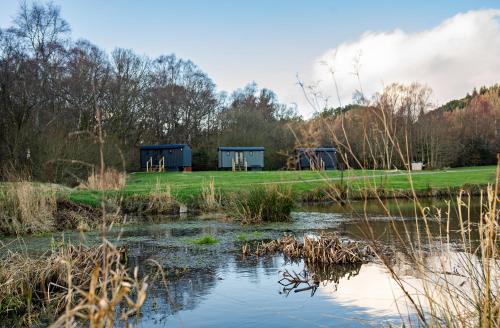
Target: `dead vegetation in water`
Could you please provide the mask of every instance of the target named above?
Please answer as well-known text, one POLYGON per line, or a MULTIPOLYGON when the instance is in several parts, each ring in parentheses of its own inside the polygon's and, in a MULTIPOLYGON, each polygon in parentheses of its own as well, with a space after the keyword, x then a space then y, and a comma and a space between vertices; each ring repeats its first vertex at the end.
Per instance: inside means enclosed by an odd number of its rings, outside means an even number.
POLYGON ((88 322, 91 327, 112 327, 118 320, 127 321, 129 316, 137 314, 146 299, 147 277, 139 278, 137 268, 131 272, 126 265, 126 249, 116 247, 104 239, 102 245, 95 247, 77 246, 62 243, 60 247, 54 246, 50 252, 37 258, 32 258, 26 254, 9 252, 0 260, 0 315, 6 323, 10 320, 21 326, 31 326, 44 322, 53 322, 52 327, 74 327, 80 321, 88 322), (123 311, 118 314, 118 308, 123 311))
POLYGON ((307 291, 311 290, 311 298, 315 293, 319 286, 319 282, 312 277, 310 279, 308 272, 304 270, 297 274, 297 273, 293 271, 285 270, 282 274, 282 278, 277 282, 283 286, 282 293, 288 296, 291 291, 294 291, 295 293, 307 291))
POLYGON ((253 253, 247 244, 243 246, 242 253, 245 255, 253 254, 259 256, 280 252, 290 259, 303 259, 306 264, 311 265, 330 265, 360 263, 368 262, 373 259, 375 255, 370 246, 357 241, 347 240, 341 239, 338 235, 330 233, 325 233, 318 236, 304 236, 303 242, 298 241, 294 236, 285 234, 281 239, 258 243, 253 253))
POLYGON ((336 290, 342 278, 349 279, 358 275, 359 274, 362 263, 353 263, 349 264, 342 264, 333 266, 317 265, 305 264, 303 270, 298 273, 293 270, 284 269, 286 270, 280 272, 281 278, 278 282, 282 287, 281 293, 287 296, 293 291, 295 293, 311 291, 311 298, 316 293, 317 289, 323 286, 333 285, 336 290))

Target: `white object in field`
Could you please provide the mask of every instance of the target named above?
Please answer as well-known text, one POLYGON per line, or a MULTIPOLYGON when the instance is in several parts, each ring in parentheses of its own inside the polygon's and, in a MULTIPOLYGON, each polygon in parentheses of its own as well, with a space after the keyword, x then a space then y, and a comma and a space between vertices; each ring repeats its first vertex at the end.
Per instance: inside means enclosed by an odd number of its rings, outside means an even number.
POLYGON ((152 171, 152 163, 153 159, 151 156, 150 158, 147 162, 146 165, 147 163, 146 168, 147 168, 146 171, 149 172, 150 172, 151 169, 152 171))
POLYGON ((421 171, 423 168, 423 162, 412 162, 411 165, 411 170, 414 171, 421 171))

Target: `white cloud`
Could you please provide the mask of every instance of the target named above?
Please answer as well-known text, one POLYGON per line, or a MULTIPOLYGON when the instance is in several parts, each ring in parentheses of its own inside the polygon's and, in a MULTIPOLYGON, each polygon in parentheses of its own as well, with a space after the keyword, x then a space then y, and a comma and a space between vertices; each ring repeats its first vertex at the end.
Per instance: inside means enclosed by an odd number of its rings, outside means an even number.
POLYGON ((429 85, 434 91, 434 103, 440 104, 455 98, 462 97, 473 88, 500 82, 500 10, 491 9, 474 11, 458 14, 444 21, 435 28, 416 33, 407 33, 401 30, 383 33, 365 32, 358 40, 341 44, 325 53, 314 63, 313 80, 321 81, 320 88, 326 94, 332 97, 331 104, 337 105, 336 95, 329 67, 333 67, 339 87, 340 94, 343 104, 351 102, 353 93, 359 86, 356 76, 353 75, 355 58, 359 56, 359 73, 364 94, 370 96, 392 82, 400 82, 404 83, 417 82, 429 85))

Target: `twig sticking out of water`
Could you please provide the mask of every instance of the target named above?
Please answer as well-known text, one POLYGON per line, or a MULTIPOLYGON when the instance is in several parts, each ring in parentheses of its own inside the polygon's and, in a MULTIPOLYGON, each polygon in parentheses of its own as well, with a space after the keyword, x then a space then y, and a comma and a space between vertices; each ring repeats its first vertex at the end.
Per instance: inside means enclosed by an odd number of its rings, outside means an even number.
POLYGON ((304 270, 298 274, 293 270, 291 274, 287 269, 283 273, 283 277, 278 281, 283 287, 283 292, 287 297, 292 290, 296 293, 311 290, 311 297, 314 295, 320 283, 314 281, 314 282, 310 280, 307 271, 304 270), (306 285, 307 287, 297 288, 302 285, 306 285))

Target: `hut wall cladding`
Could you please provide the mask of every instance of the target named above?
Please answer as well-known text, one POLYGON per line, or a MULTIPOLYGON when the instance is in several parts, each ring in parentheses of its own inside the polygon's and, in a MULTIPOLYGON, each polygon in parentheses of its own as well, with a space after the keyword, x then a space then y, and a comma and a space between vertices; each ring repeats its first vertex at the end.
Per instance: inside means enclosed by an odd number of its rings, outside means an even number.
POLYGON ((181 170, 185 168, 190 168, 192 164, 192 158, 191 160, 192 153, 190 147, 184 144, 167 144, 163 145, 141 146, 140 151, 141 170, 146 170, 147 162, 151 157, 153 160, 153 166, 157 166, 161 158, 165 157, 165 169, 171 171, 181 170))
POLYGON ((249 169, 264 169, 264 147, 218 147, 218 168, 223 169, 232 168, 232 161, 235 157, 237 153, 243 153, 243 157, 246 161, 249 169))

